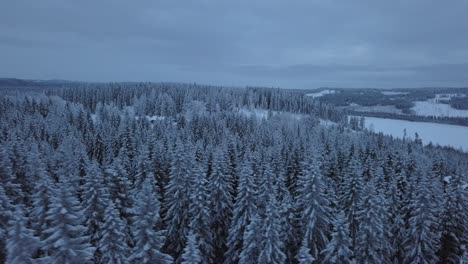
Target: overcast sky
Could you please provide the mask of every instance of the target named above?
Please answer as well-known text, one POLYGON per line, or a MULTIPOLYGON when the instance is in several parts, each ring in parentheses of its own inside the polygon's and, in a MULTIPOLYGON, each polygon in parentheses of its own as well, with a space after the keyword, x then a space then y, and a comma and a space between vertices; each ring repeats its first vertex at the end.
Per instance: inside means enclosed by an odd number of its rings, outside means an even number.
POLYGON ((61 79, 91 81, 176 81, 239 86, 254 85, 291 88, 342 87, 409 87, 432 86, 468 86, 468 0, 439 1, 421 0, 369 0, 365 1, 263 0, 216 0, 166 1, 92 0, 1 0, 0 5, 0 77, 12 77, 38 79, 61 79))

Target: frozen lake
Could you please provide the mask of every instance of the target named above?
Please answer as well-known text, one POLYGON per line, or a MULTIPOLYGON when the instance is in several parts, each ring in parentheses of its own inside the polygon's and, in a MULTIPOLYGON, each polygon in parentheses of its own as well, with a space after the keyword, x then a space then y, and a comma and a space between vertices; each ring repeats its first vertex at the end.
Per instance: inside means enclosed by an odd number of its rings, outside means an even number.
POLYGON ((415 133, 417 132, 423 143, 428 145, 431 141, 434 145, 449 146, 459 149, 460 147, 463 151, 468 152, 468 127, 455 125, 442 124, 423 122, 414 122, 402 120, 369 117, 365 117, 366 122, 365 123, 366 128, 378 132, 400 138, 403 138, 404 133, 404 129, 406 129, 408 138, 414 138, 415 133))

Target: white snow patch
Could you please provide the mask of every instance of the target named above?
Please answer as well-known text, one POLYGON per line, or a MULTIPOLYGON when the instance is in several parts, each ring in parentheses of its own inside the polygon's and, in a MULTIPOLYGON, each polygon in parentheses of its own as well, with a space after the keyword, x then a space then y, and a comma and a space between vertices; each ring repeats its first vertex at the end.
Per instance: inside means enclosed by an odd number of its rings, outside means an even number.
POLYGON ((91 114, 91 119, 93 123, 96 123, 97 119, 97 115, 95 114, 91 114))
POLYGON ((325 127, 333 126, 337 125, 337 123, 332 121, 323 119, 319 119, 320 123, 320 125, 327 126, 325 127))
POLYGON ((149 121, 164 120, 167 118, 164 116, 157 116, 159 115, 149 116, 148 115, 144 117, 149 121))
POLYGON ((352 109, 355 111, 362 112, 376 112, 385 113, 402 114, 402 110, 397 108, 393 105, 376 105, 374 106, 356 106, 352 109))
POLYGON ((276 111, 271 111, 263 109, 252 109, 242 108, 238 110, 238 114, 239 113, 248 117, 254 117, 260 119, 268 119, 269 117, 278 116, 283 116, 288 118, 289 119, 299 120, 303 119, 306 115, 302 114, 297 114, 288 112, 276 111))
POLYGON ((447 94, 436 94, 435 99, 430 99, 432 100, 441 101, 445 100, 446 101, 451 99, 452 98, 462 98, 467 96, 465 94, 455 93, 449 93, 447 94))
POLYGON ((451 182, 452 176, 446 176, 443 178, 444 182, 449 183, 451 182))
POLYGON ((425 146, 431 142, 441 146, 448 146, 468 152, 468 127, 455 125, 431 123, 425 122, 414 122, 402 120, 369 117, 365 117, 365 126, 370 130, 376 132, 381 132, 384 134, 400 138, 403 138, 405 128, 407 132, 407 138, 414 138, 415 133, 417 133, 425 146))
POLYGON ((316 98, 321 97, 328 94, 332 94, 336 93, 336 90, 332 90, 329 89, 325 90, 319 92, 313 93, 309 93, 305 95, 311 97, 313 98, 316 98))
POLYGON ((397 95, 404 95, 408 94, 408 92, 404 92, 390 91, 382 91, 380 92, 384 95, 390 96, 397 95))
POLYGON ((456 109, 452 107, 448 104, 439 103, 436 98, 434 99, 430 99, 426 101, 415 101, 415 105, 412 109, 416 115, 425 116, 450 117, 468 117, 468 110, 464 110, 456 109))

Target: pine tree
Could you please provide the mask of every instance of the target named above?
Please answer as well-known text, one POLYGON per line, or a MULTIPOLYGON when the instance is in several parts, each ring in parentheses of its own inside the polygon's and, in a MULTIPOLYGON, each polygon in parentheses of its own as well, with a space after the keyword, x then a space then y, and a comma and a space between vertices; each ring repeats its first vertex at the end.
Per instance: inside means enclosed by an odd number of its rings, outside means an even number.
POLYGON ((384 227, 385 215, 382 215, 382 210, 381 208, 385 202, 383 197, 376 191, 375 181, 375 177, 365 186, 361 208, 356 215, 360 223, 359 229, 357 235, 357 242, 355 250, 356 259, 360 263, 383 263, 387 261, 385 251, 386 248, 384 242, 386 238, 385 236, 384 227))
POLYGON ((461 175, 453 175, 447 187, 446 197, 444 203, 443 212, 440 218, 440 228, 441 232, 440 247, 438 252, 439 260, 443 263, 458 263, 463 253, 463 245, 466 245, 468 237, 466 235, 468 231, 468 219, 467 221, 468 214, 466 208, 468 207, 467 192, 462 186, 463 184, 461 175))
POLYGON ((259 244, 262 238, 261 236, 262 230, 261 224, 261 220, 257 214, 254 214, 251 218, 250 222, 246 228, 243 235, 243 240, 242 249, 239 256, 239 263, 251 264, 257 263, 260 252, 259 244))
POLYGON ((23 191, 22 193, 21 187, 16 181, 16 176, 13 171, 12 164, 10 159, 8 145, 3 143, 0 147, 0 183, 3 188, 5 193, 13 203, 18 203, 22 201, 24 196, 23 191))
POLYGON ((118 264, 127 263, 127 255, 130 250, 125 240, 122 240, 122 237, 125 237, 125 223, 121 219, 118 211, 115 207, 112 201, 108 201, 109 204, 105 210, 104 222, 101 227, 101 231, 99 237, 98 245, 99 257, 99 263, 114 264, 118 264))
POLYGON ((191 230, 188 234, 186 241, 187 239, 187 241, 181 257, 182 259, 181 264, 199 264, 203 263, 201 255, 195 236, 191 230))
POLYGON ((307 238, 304 238, 296 258, 299 263, 300 264, 311 264, 315 261, 314 257, 310 254, 310 249, 307 238))
POLYGON ((354 248, 356 244, 356 238, 359 225, 359 222, 357 218, 357 213, 359 210, 359 206, 361 203, 363 186, 363 182, 361 166, 358 159, 359 159, 357 151, 355 151, 352 155, 351 159, 348 166, 345 169, 342 181, 340 185, 339 192, 340 190, 339 203, 347 218, 347 222, 349 223, 349 227, 350 235, 352 243, 352 248, 354 248))
POLYGON ((0 262, 4 262, 4 260, 6 257, 6 247, 5 249, 9 221, 13 218, 13 210, 14 208, 8 196, 6 195, 2 185, 0 185, 0 262))
POLYGON ((252 218, 252 216, 257 209, 255 204, 256 196, 256 186, 254 180, 255 176, 252 167, 252 158, 250 152, 246 152, 242 166, 239 180, 238 195, 236 202, 234 206, 233 217, 230 227, 227 243, 228 249, 225 255, 226 257, 225 262, 226 264, 235 263, 239 260, 239 255, 243 247, 243 240, 245 228, 248 226, 252 218))
POLYGON ((228 173, 227 162, 225 154, 223 150, 219 150, 215 152, 211 174, 208 184, 208 188, 210 191, 209 209, 210 221, 210 231, 213 237, 211 243, 214 250, 213 254, 215 263, 219 263, 223 261, 224 257, 223 255, 227 248, 226 245, 226 241, 228 236, 230 219, 232 215, 232 202, 233 198, 231 196, 232 192, 231 187, 227 173, 228 173))
POLYGON ((91 259, 95 249, 87 242, 89 238, 84 235, 87 231, 86 227, 82 225, 83 221, 82 212, 78 201, 72 188, 69 183, 61 178, 61 181, 51 200, 47 214, 46 220, 50 222, 51 226, 43 232, 46 236, 44 243, 44 249, 48 252, 48 256, 43 259, 49 263, 74 263, 85 262, 91 259))
POLYGON ((9 226, 7 245, 7 256, 6 263, 17 264, 21 264, 34 263, 33 257, 40 245, 40 242, 38 238, 34 236, 34 232, 27 227, 27 219, 24 215, 24 213, 21 206, 17 206, 15 213, 15 217, 9 222, 10 228, 9 226))
POLYGON ((209 206, 209 192, 207 188, 207 182, 205 173, 201 164, 198 161, 195 165, 192 176, 191 184, 196 187, 191 194, 191 199, 192 204, 189 211, 192 218, 190 225, 192 232, 196 238, 200 253, 201 258, 203 263, 212 263, 213 255, 212 237, 215 235, 209 231, 211 229, 206 227, 206 223, 210 223, 209 206))
POLYGON ((130 209, 133 205, 133 201, 131 193, 131 188, 132 184, 130 178, 129 172, 125 168, 122 161, 122 157, 120 156, 115 159, 113 163, 108 166, 105 170, 105 178, 109 191, 110 196, 114 202, 115 205, 124 221, 129 222, 131 218, 130 209))
POLYGON ((31 213, 30 217, 32 226, 35 231, 35 234, 42 240, 46 240, 46 235, 44 231, 49 228, 51 224, 49 220, 47 220, 47 214, 50 208, 54 194, 55 185, 52 181, 48 175, 44 175, 44 177, 39 180, 34 187, 33 193, 31 198, 32 202, 32 206, 31 213))
POLYGON ((160 207, 159 202, 154 191, 154 181, 148 178, 142 185, 142 190, 138 193, 132 213, 134 214, 133 223, 133 236, 135 243, 132 254, 129 259, 133 263, 172 263, 173 261, 172 257, 161 252, 161 248, 163 247, 165 238, 163 229, 161 231, 160 207))
POLYGON ((166 190, 165 203, 166 201, 165 207, 167 211, 165 217, 165 221, 167 225, 167 239, 165 249, 176 259, 178 259, 183 250, 190 222, 189 216, 190 196, 190 180, 192 173, 192 166, 193 164, 188 152, 191 151, 179 140, 176 145, 173 155, 173 159, 171 165, 170 180, 166 190))
POLYGON ((40 153, 38 149, 37 144, 33 144, 26 158, 26 164, 25 181, 22 187, 26 191, 27 195, 27 205, 31 205, 33 198, 30 196, 34 196, 36 193, 34 189, 37 184, 37 182, 41 182, 44 178, 48 178, 49 176, 44 163, 40 156, 40 153))
POLYGON ((284 252, 284 244, 282 241, 282 237, 280 237, 281 232, 281 228, 278 209, 279 206, 275 196, 275 193, 270 191, 269 194, 269 199, 265 219, 262 224, 263 228, 263 233, 262 238, 260 241, 260 254, 258 258, 258 263, 262 264, 275 263, 285 263, 286 259, 286 256, 284 252))
POLYGON ((333 228, 332 239, 326 247, 322 252, 325 256, 324 263, 353 263, 353 251, 351 250, 352 242, 350 238, 349 231, 349 226, 347 222, 347 218, 345 217, 344 213, 340 212, 336 217, 333 223, 333 228))
POLYGON ((310 247, 313 258, 319 261, 322 259, 320 253, 328 243, 329 227, 331 223, 330 218, 331 209, 329 206, 330 204, 324 192, 325 188, 322 175, 319 166, 316 155, 312 152, 304 159, 302 172, 299 179, 300 184, 298 200, 298 207, 302 212, 301 221, 304 226, 304 239, 306 239, 310 247))
POLYGON ((411 216, 409 220, 409 232, 406 243, 406 251, 405 262, 412 263, 435 263, 439 260, 436 253, 439 240, 438 234, 436 233, 437 227, 437 220, 434 211, 434 205, 429 186, 429 176, 420 173, 416 186, 415 195, 411 202, 411 216))
POLYGON ((108 192, 104 185, 102 172, 96 161, 92 161, 86 169, 85 183, 82 188, 82 202, 81 206, 83 209, 83 215, 85 219, 85 224, 87 228, 87 233, 90 237, 90 241, 93 245, 99 238, 100 228, 104 220, 105 212, 106 208, 109 203, 109 197, 108 192))

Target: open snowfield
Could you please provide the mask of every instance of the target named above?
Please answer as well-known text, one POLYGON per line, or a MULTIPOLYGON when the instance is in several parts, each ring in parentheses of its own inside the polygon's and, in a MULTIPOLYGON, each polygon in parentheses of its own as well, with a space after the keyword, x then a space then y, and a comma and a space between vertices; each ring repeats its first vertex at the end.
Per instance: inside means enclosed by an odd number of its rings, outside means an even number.
POLYGON ((421 116, 426 116, 449 117, 468 117, 468 110, 462 110, 456 109, 452 107, 448 104, 441 103, 441 101, 447 101, 454 97, 464 97, 464 94, 436 94, 435 98, 430 99, 425 101, 415 101, 415 105, 412 109, 415 114, 421 116))
POLYGON ((403 138, 404 134, 404 129, 406 129, 408 138, 414 138, 416 131, 424 144, 428 144, 431 142, 436 145, 449 146, 456 148, 461 148, 463 151, 468 152, 468 127, 454 125, 420 122, 414 122, 402 120, 389 119, 370 117, 365 117, 366 122, 365 123, 366 128, 378 132, 400 138, 403 138))
POLYGON ((352 109, 355 111, 364 112, 378 112, 385 113, 402 114, 402 110, 397 108, 393 105, 382 105, 368 106, 364 106, 354 105, 352 109))
POLYGON ((324 90, 319 92, 313 93, 309 93, 305 95, 311 97, 313 98, 316 98, 321 97, 328 94, 333 94, 337 91, 333 90, 332 90, 326 89, 328 90, 324 90))
POLYGON ((468 117, 468 110, 462 110, 456 109, 452 107, 448 104, 439 103, 434 99, 426 101, 415 101, 415 105, 412 109, 416 115, 423 116, 428 116, 449 117, 468 117))

